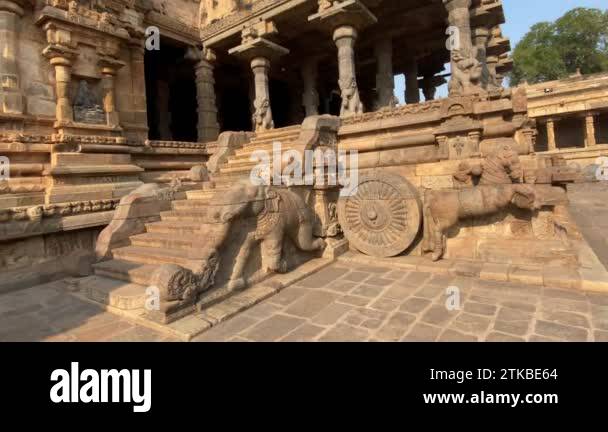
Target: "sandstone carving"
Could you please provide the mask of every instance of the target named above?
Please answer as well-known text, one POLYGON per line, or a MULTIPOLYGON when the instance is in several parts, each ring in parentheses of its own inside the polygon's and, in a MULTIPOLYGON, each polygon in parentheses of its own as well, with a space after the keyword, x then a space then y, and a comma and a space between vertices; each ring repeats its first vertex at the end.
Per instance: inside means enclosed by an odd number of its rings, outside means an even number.
POLYGON ((432 260, 437 261, 443 256, 445 249, 445 233, 462 219, 478 216, 490 215, 508 207, 512 204, 520 208, 534 210, 540 207, 534 188, 530 185, 520 184, 523 177, 523 171, 517 154, 510 146, 505 145, 494 154, 486 158, 482 163, 471 166, 465 162, 461 164, 459 172, 454 175, 455 180, 467 186, 460 190, 452 191, 441 191, 433 190, 426 192, 424 208, 425 234, 424 251, 432 253, 432 260), (478 179, 478 183, 472 187, 473 179, 478 179))
POLYGON ((175 315, 195 305, 200 294, 210 289, 213 285, 219 263, 215 250, 210 250, 207 259, 200 262, 200 266, 197 272, 172 264, 163 264, 155 271, 151 278, 151 287, 158 289, 158 303, 156 308, 148 306, 146 313, 152 319, 164 322, 175 319, 175 315))
POLYGON ((398 175, 380 172, 365 175, 361 180, 351 196, 340 198, 337 209, 340 224, 351 245, 366 254, 378 257, 392 257, 400 254, 412 245, 419 231, 421 222, 421 207, 417 191, 405 179, 398 175))
POLYGON ((475 56, 469 51, 465 49, 451 51, 453 68, 452 71, 452 79, 450 80, 449 87, 450 96, 459 96, 477 93, 481 90, 480 83, 482 76, 482 71, 481 64, 475 56))
POLYGON ((165 189, 156 184, 146 184, 141 186, 120 200, 112 220, 108 226, 101 232, 97 241, 95 250, 98 260, 110 259, 112 249, 128 244, 128 238, 134 235, 145 232, 145 223, 151 221, 159 219, 159 215, 162 210, 168 210, 171 194, 165 189))
POLYGON ((241 246, 233 267, 229 285, 230 289, 241 289, 247 285, 243 277, 243 271, 253 247, 259 243, 261 250, 263 272, 285 272, 287 268, 282 256, 284 238, 289 238, 298 249, 305 251, 317 251, 325 248, 325 240, 313 238, 313 214, 301 197, 290 190, 265 186, 254 186, 246 181, 236 185, 228 191, 217 195, 213 198, 211 220, 228 224, 234 229, 247 229, 247 238, 241 246))

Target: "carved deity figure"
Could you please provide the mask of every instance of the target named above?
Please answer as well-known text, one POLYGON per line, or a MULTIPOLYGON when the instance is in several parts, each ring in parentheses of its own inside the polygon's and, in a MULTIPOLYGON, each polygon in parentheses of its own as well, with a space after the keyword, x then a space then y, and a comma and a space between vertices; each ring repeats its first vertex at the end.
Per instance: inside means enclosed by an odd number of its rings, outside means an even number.
POLYGON ((465 188, 454 191, 428 191, 425 197, 424 211, 425 235, 423 247, 425 252, 431 252, 433 261, 439 260, 444 254, 447 231, 458 224, 461 219, 494 214, 512 204, 520 208, 534 210, 540 208, 535 191, 532 186, 520 183, 523 176, 523 171, 517 153, 508 145, 504 145, 494 154, 486 158, 482 163, 473 165, 463 162, 454 177, 465 188), (474 179, 479 179, 474 187, 474 179))
POLYGON ((452 63, 452 76, 449 85, 449 92, 450 96, 459 96, 478 93, 481 89, 480 85, 480 81, 482 77, 482 66, 478 59, 470 52, 465 49, 451 51, 452 63))
POLYGON ((359 95, 356 79, 353 77, 347 84, 341 83, 341 95, 342 99, 341 114, 342 116, 355 114, 356 115, 361 114, 365 111, 359 95))
POLYGON ((75 121, 94 123, 103 123, 105 120, 105 113, 102 107, 98 102, 98 98, 91 88, 86 80, 81 80, 79 81, 74 101, 74 117, 75 121))

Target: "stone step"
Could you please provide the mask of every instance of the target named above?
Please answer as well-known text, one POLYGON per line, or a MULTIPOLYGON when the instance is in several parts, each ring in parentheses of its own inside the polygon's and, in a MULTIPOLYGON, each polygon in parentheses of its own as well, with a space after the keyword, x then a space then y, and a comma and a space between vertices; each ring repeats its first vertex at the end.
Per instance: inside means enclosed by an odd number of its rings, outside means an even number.
POLYGON ((197 262, 201 260, 197 255, 198 251, 194 250, 187 251, 163 248, 155 248, 145 247, 129 246, 116 249, 112 252, 115 259, 125 260, 137 263, 158 265, 165 264, 174 264, 191 269, 195 269, 197 262))
POLYGON ((177 221, 198 222, 202 225, 206 220, 207 211, 205 207, 200 209, 196 209, 182 210, 176 211, 176 210, 161 212, 161 221, 177 221))
MULTIPOLYGON (((189 197, 187 200, 172 201, 172 207, 175 211, 195 209, 203 208, 207 207, 209 203, 209 199, 197 199, 189 197)), ((207 191, 199 191, 204 193, 208 193, 207 191)))
POLYGON ((147 286, 104 277, 99 275, 93 275, 79 281, 79 286, 85 293, 88 298, 97 302, 111 306, 123 310, 129 310, 140 309, 145 306, 147 286))
POLYGON ((186 195, 188 200, 201 201, 207 201, 211 199, 216 192, 216 190, 193 190, 195 191, 190 191, 186 193, 186 195))
POLYGON ((150 223, 146 224, 146 228, 147 232, 154 233, 193 234, 198 234, 200 230, 202 225, 200 223, 185 221, 179 220, 181 221, 165 221, 150 223))
POLYGON ((251 138, 250 142, 257 142, 270 140, 275 139, 282 138, 286 136, 298 136, 301 128, 300 125, 293 125, 295 126, 284 127, 286 128, 275 129, 263 132, 258 133, 253 137, 251 138))
POLYGON ((167 248, 175 250, 184 250, 189 251, 193 249, 197 249, 200 250, 205 248, 208 237, 201 233, 200 235, 184 234, 180 235, 173 233, 169 234, 161 233, 144 233, 130 237, 131 244, 136 247, 153 248, 167 248))
POLYGON ((151 276, 157 267, 152 265, 114 259, 93 264, 95 274, 109 278, 148 286, 151 276))

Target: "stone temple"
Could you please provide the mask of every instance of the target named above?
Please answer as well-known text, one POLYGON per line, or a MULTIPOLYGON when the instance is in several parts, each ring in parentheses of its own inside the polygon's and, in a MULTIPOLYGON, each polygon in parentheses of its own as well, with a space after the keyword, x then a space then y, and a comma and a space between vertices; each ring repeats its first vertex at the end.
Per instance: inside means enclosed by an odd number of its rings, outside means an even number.
MULTIPOLYGON (((510 41, 500 30, 506 18, 499 0, 0 0, 0 294, 68 277, 68 294, 138 323, 188 340, 337 262, 351 269, 374 264, 396 269, 581 292, 608 291, 608 273, 569 210, 569 191, 583 183, 606 178, 598 158, 608 155, 608 75, 576 76, 557 82, 506 88, 502 79, 512 66, 510 41), (260 152, 271 152, 279 142, 283 154, 325 153, 357 155, 339 167, 354 184, 331 182, 332 158, 314 158, 312 181, 296 182, 292 171, 278 184, 253 184, 250 179, 260 152), (395 76, 405 76, 405 95, 395 96, 395 76)), ((270 170, 283 174, 294 158, 271 157, 270 170)))

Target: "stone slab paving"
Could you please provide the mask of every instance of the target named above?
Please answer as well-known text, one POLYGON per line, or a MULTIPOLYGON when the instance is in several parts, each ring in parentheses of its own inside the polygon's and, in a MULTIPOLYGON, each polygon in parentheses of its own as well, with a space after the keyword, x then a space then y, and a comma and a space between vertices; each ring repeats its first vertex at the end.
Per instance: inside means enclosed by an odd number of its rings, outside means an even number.
MULTIPOLYGON (((220 324, 197 337, 195 341, 546 341, 608 341, 608 293, 602 294, 501 282, 494 282, 415 271, 396 270, 384 267, 355 265, 339 260, 333 264, 287 288, 257 305, 220 324), (454 301, 454 286, 458 289, 460 309, 451 310, 445 305, 448 300, 454 301)), ((0 295, 0 341, 177 341, 162 333, 140 326, 71 295, 64 280, 16 292, 0 295)))
POLYGON ((493 282, 414 271, 404 271, 374 266, 353 266, 341 260, 288 288, 230 320, 195 338, 194 341, 501 341, 608 341, 608 293, 602 294, 501 282, 493 282), (460 309, 450 310, 446 305, 449 300, 453 300, 453 287, 458 288, 460 309))
POLYGON ((90 303, 78 299, 67 292, 67 285, 63 280, 13 292, 0 295, 0 341, 11 341, 15 342, 28 341, 173 341, 174 339, 163 334, 131 323, 90 303))

